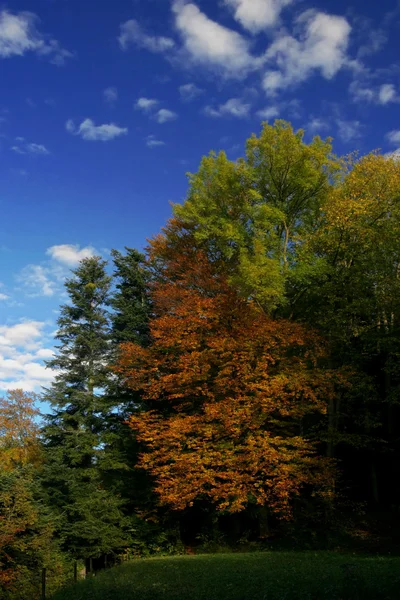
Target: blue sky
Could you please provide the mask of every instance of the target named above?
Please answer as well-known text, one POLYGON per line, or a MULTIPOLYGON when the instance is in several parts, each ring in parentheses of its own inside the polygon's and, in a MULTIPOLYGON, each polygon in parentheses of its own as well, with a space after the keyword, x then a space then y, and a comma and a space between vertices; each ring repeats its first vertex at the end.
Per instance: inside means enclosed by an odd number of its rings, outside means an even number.
POLYGON ((339 154, 358 149, 362 154, 379 147, 385 152, 400 152, 400 66, 399 62, 400 6, 397 1, 291 0, 201 0, 194 2, 175 0, 12 0, 0 6, 0 390, 16 387, 38 391, 53 375, 43 367, 43 360, 51 355, 58 307, 63 300, 63 281, 80 258, 96 253, 107 258, 110 248, 142 247, 170 216, 170 203, 184 200, 187 171, 195 171, 203 154, 223 148, 233 160, 242 154, 244 140, 259 129, 262 120, 287 119, 297 128, 304 127, 309 138, 316 133, 335 137, 334 148, 339 154))

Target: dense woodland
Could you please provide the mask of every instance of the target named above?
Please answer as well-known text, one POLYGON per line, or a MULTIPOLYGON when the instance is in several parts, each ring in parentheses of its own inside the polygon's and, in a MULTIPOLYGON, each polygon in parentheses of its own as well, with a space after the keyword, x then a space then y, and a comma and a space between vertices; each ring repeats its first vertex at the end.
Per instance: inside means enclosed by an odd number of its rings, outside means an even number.
POLYGON ((282 120, 248 139, 244 158, 232 163, 223 152, 204 157, 197 173, 190 175, 186 201, 173 206, 173 215, 160 234, 149 240, 145 254, 130 248, 113 252, 109 265, 100 257, 84 259, 65 284, 68 300, 60 309, 56 353, 47 365, 56 372, 54 383, 39 398, 51 404, 51 412, 38 418, 37 397, 14 389, 0 399, 0 597, 7 599, 36 598, 41 567, 47 568, 53 588, 70 578, 72 561, 92 558, 100 565, 128 552, 132 555, 257 548, 324 548, 398 552, 400 516, 400 161, 377 153, 335 157, 330 139, 308 138, 282 120))

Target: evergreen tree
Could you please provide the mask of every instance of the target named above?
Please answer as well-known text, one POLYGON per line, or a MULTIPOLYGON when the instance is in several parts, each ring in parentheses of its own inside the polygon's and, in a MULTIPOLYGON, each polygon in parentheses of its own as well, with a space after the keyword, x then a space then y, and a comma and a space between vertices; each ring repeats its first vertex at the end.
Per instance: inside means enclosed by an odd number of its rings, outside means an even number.
POLYGON ((149 332, 149 317, 151 309, 148 291, 148 286, 150 275, 145 263, 145 255, 134 249, 126 247, 126 256, 116 250, 111 251, 115 267, 114 276, 117 280, 115 293, 112 298, 110 303, 114 311, 112 318, 112 337, 114 344, 126 342, 133 342, 145 347, 150 343, 149 332))
MULTIPOLYGON (((152 486, 146 473, 135 468, 137 463, 140 446, 126 422, 128 417, 134 412, 145 409, 141 392, 128 389, 122 384, 120 378, 116 376, 109 379, 108 388, 109 411, 107 417, 108 455, 113 457, 114 468, 108 472, 109 484, 125 498, 128 511, 135 521, 134 515, 138 512, 148 511, 149 506, 153 508, 155 499, 152 492, 152 486)), ((111 317, 111 335, 112 343, 111 364, 117 362, 120 351, 120 345, 128 342, 137 344, 142 347, 146 347, 150 344, 149 321, 151 310, 149 287, 151 274, 146 262, 146 256, 135 249, 125 247, 125 254, 113 249, 111 253, 114 263, 115 289, 109 303, 112 309, 111 317)), ((146 523, 137 521, 133 525, 147 536, 146 523)))
POLYGON ((56 338, 60 341, 56 357, 48 362, 48 366, 58 371, 55 381, 43 398, 51 403, 53 412, 47 419, 44 435, 47 460, 43 482, 49 504, 58 512, 58 531, 64 548, 75 556, 83 558, 98 556, 127 545, 123 533, 123 518, 120 499, 108 491, 104 485, 104 469, 109 467, 109 457, 106 452, 105 419, 109 404, 104 393, 108 375, 108 357, 110 353, 110 328, 108 314, 105 307, 108 300, 111 282, 105 271, 106 263, 97 256, 83 260, 65 285, 71 302, 61 307, 56 338))

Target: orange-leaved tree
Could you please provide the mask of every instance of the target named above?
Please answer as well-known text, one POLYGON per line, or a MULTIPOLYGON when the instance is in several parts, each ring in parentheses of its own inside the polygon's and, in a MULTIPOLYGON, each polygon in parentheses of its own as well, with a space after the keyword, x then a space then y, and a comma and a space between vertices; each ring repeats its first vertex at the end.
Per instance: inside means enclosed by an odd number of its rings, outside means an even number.
POLYGON ((147 409, 131 417, 129 423, 144 448, 139 465, 153 475, 161 503, 180 511, 199 500, 210 501, 219 511, 236 512, 244 510, 250 503, 265 507, 283 517, 290 516, 292 499, 306 486, 329 491, 330 462, 317 454, 315 446, 304 434, 308 421, 325 412, 329 394, 335 393, 332 374, 323 368, 325 349, 323 342, 314 332, 296 323, 271 318, 251 299, 241 297, 227 281, 217 257, 214 262, 191 243, 190 232, 179 232, 180 224, 172 220, 168 240, 163 234, 151 242, 151 257, 158 268, 158 277, 152 291, 154 314, 151 324, 152 344, 146 349, 130 343, 122 345, 116 371, 128 387, 142 392, 147 409))
POLYGON ((38 411, 35 407, 35 396, 19 390, 12 390, 0 399, 0 597, 6 599, 10 598, 35 597, 37 583, 36 578, 45 555, 50 555, 52 528, 47 518, 42 519, 40 508, 35 499, 35 478, 40 462, 39 428, 37 421, 38 411))

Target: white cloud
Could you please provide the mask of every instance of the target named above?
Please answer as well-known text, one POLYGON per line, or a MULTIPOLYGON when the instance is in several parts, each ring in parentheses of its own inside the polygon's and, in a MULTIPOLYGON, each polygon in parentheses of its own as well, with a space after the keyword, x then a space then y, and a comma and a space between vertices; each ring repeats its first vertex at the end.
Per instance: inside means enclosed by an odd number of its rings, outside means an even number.
POLYGON ((47 56, 53 64, 60 65, 64 64, 65 60, 73 56, 72 53, 62 48, 57 40, 48 37, 40 32, 37 28, 39 21, 38 17, 34 13, 28 12, 22 12, 14 13, 4 9, 0 11, 0 58, 9 58, 13 56, 22 56, 26 53, 31 52, 41 56, 47 56))
POLYGON ((141 110, 145 112, 149 112, 159 104, 159 101, 155 99, 145 98, 147 97, 142 97, 137 100, 137 101, 135 105, 135 109, 137 109, 141 110))
POLYGON ((337 118, 336 123, 338 130, 338 134, 342 141, 347 142, 357 139, 361 136, 361 132, 362 126, 360 122, 361 121, 353 120, 348 121, 337 118))
POLYGON ((274 106, 270 106, 265 108, 258 111, 257 112, 257 116, 261 118, 262 119, 269 120, 277 117, 280 113, 278 107, 274 106))
POLYGON ((87 118, 77 127, 71 119, 66 122, 66 130, 73 135, 78 135, 87 141, 108 141, 127 134, 129 129, 119 127, 113 123, 100 125, 96 126, 91 119, 87 118))
POLYGON ((178 115, 174 112, 170 110, 166 109, 161 109, 156 113, 155 117, 156 121, 161 124, 172 121, 177 119, 178 115))
POLYGON ((19 154, 49 155, 50 154, 49 150, 42 144, 33 143, 29 143, 22 137, 17 137, 15 140, 15 145, 10 149, 19 154))
POLYGON ((149 35, 144 31, 136 20, 132 19, 120 25, 120 34, 118 39, 121 49, 125 51, 132 45, 136 45, 137 47, 146 49, 152 52, 158 53, 162 53, 173 48, 175 44, 173 40, 169 37, 149 35))
POLYGON ((111 105, 115 104, 117 102, 118 98, 118 92, 117 88, 113 87, 107 87, 107 88, 103 90, 103 97, 105 102, 111 105))
POLYGON ((378 88, 369 87, 356 79, 349 85, 349 91, 353 101, 358 102, 365 103, 365 102, 383 105, 400 101, 400 97, 398 96, 394 85, 388 83, 380 85, 378 88))
POLYGON ((29 297, 51 297, 60 292, 68 276, 70 276, 70 269, 76 266, 81 260, 98 254, 94 248, 90 246, 81 248, 77 245, 67 244, 62 244, 53 246, 47 249, 46 254, 50 259, 40 264, 30 264, 26 266, 16 275, 16 279, 20 286, 20 289, 29 297))
POLYGON ((16 277, 17 281, 21 284, 27 295, 31 297, 36 297, 41 296, 50 297, 55 294, 57 287, 55 281, 50 276, 49 269, 41 265, 30 264, 23 268, 16 277))
POLYGON ((400 144, 400 130, 391 130, 386 136, 389 142, 393 144, 400 144))
POLYGON ((9 296, 3 293, 0 293, 0 301, 4 301, 9 299, 9 296))
POLYGON ((217 108, 214 108, 210 106, 206 106, 203 111, 206 115, 211 117, 216 118, 227 116, 232 116, 238 118, 244 118, 248 116, 250 111, 251 105, 237 98, 230 98, 226 103, 222 104, 217 108))
POLYGON ((243 27, 253 33, 257 33, 267 28, 274 26, 278 22, 281 11, 294 0, 224 0, 224 4, 234 10, 234 17, 243 27))
POLYGON ((268 70, 264 76, 263 85, 267 93, 274 94, 277 90, 285 88, 305 80, 314 72, 320 72, 325 79, 332 79, 335 75, 346 63, 347 58, 346 54, 351 28, 347 20, 343 17, 310 10, 302 14, 297 20, 297 27, 299 31, 299 39, 289 35, 284 35, 276 39, 267 50, 265 58, 275 64, 274 68, 268 70))
POLYGON ((41 337, 44 324, 45 323, 37 321, 27 320, 11 326, 4 325, 0 326, 0 347, 8 346, 23 347, 26 349, 31 349, 36 347, 38 338, 41 337))
POLYGON ((379 103, 385 105, 391 102, 399 101, 396 93, 395 86, 392 84, 384 84, 380 86, 378 94, 379 103))
POLYGON ((319 117, 317 117, 312 119, 307 123, 306 127, 306 131, 307 131, 313 134, 319 134, 323 131, 325 131, 329 129, 329 125, 326 120, 323 119, 319 117))
POLYGON ((83 259, 92 257, 96 255, 96 251, 93 247, 89 246, 81 248, 77 245, 67 244, 53 246, 47 249, 46 254, 56 261, 69 267, 74 267, 83 259))
POLYGON ((203 93, 204 93, 204 90, 198 87, 193 83, 189 83, 187 84, 181 85, 179 88, 179 92, 182 100, 186 101, 190 101, 194 99, 203 93))
POLYGON ((193 3, 186 3, 181 0, 175 0, 172 7, 175 17, 175 25, 183 40, 186 57, 194 63, 216 68, 228 75, 235 76, 242 75, 252 69, 256 68, 256 59, 249 53, 249 42, 238 33, 223 26, 210 19, 193 3))
POLYGON ((21 388, 27 391, 39 391, 43 385, 48 385, 55 375, 50 369, 46 369, 42 362, 45 359, 51 358, 53 354, 52 350, 43 346, 48 337, 45 330, 46 326, 44 322, 29 320, 25 320, 16 324, 0 326, 0 390, 21 388))
POLYGON ((166 143, 162 141, 157 139, 155 136, 156 135, 150 135, 145 139, 146 143, 146 146, 150 148, 158 147, 160 146, 164 146, 165 144, 166 143))
POLYGON ((41 348, 43 349, 39 349, 35 354, 36 357, 40 359, 44 359, 45 360, 50 359, 54 356, 54 352, 52 349, 48 348, 41 348))

